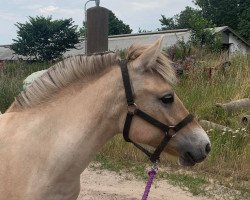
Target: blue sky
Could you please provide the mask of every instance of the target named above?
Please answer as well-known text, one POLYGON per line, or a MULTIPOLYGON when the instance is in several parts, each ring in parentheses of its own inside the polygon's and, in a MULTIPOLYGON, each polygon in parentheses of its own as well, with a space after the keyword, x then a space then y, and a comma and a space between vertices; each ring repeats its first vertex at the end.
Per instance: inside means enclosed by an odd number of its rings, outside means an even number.
MULTIPOLYGON (((22 23, 26 21, 28 16, 33 16, 40 15, 47 16, 51 15, 53 19, 72 18, 75 22, 76 25, 81 25, 84 18, 84 5, 87 0, 0 0, 1 4, 0 11, 0 45, 12 43, 12 39, 16 38, 16 28, 14 24, 18 21, 22 23)), ((161 14, 170 17, 178 13, 187 6, 195 7, 191 0, 116 0, 100 0, 100 5, 113 11, 118 18, 130 25, 134 32, 137 32, 139 28, 149 30, 155 30, 160 27, 159 19, 161 18, 161 14)), ((88 3, 88 7, 93 6, 94 2, 88 3)))

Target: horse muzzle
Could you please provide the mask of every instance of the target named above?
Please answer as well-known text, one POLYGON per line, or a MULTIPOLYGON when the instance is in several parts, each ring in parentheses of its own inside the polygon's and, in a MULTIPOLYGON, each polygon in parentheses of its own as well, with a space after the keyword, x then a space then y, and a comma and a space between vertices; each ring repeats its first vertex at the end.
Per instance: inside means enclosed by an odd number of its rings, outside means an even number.
POLYGON ((211 145, 209 140, 205 132, 201 129, 202 131, 203 132, 198 134, 198 132, 192 134, 191 139, 188 139, 187 140, 182 142, 185 143, 181 145, 182 149, 181 147, 179 158, 179 164, 185 166, 192 166, 205 160, 211 150, 211 145))

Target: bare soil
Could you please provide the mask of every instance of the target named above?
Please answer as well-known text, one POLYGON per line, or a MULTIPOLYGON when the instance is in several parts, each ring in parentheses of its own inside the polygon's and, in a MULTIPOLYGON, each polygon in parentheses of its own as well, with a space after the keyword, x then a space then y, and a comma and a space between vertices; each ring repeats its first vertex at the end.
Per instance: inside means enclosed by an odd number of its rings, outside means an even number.
MULTIPOLYGON (((132 175, 125 174, 121 173, 120 174, 113 172, 105 170, 96 169, 88 168, 83 173, 81 177, 81 190, 79 196, 77 200, 140 200, 146 184, 144 181, 135 179, 132 175)), ((190 193, 179 188, 171 185, 165 180, 158 180, 156 179, 153 185, 149 194, 148 200, 205 200, 209 200, 209 198, 200 196, 194 196, 190 193)))

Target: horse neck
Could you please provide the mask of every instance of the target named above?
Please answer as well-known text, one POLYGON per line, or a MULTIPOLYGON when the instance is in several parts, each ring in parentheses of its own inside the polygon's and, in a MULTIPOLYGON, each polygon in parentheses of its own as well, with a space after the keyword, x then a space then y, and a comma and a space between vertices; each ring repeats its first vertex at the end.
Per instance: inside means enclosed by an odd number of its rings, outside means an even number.
POLYGON ((81 173, 102 146, 117 133, 121 132, 120 124, 123 118, 125 118, 126 101, 120 72, 118 67, 87 83, 75 85, 66 89, 58 99, 49 106, 47 112, 48 113, 47 118, 53 126, 49 127, 56 132, 52 138, 56 138, 54 146, 55 150, 54 154, 61 157, 66 165, 80 166, 79 171, 76 168, 75 171, 81 173))
POLYGON ((12 174, 21 191, 22 195, 24 190, 31 197, 38 199, 55 199, 56 195, 61 193, 78 195, 79 183, 79 176, 103 145, 116 134, 120 132, 126 115, 126 100, 120 70, 117 66, 106 73, 99 77, 85 83, 79 83, 63 89, 49 101, 38 106, 24 110, 20 112, 12 112, 1 115, 1 121, 0 134, 0 141, 4 141, 6 148, 12 154, 4 154, 5 155, 11 155, 11 159, 4 159, 3 154, 0 157, 0 163, 3 159, 6 162, 4 166, 13 166, 8 169, 8 174, 12 174), (43 195, 39 193, 49 190, 53 197, 49 198, 47 195, 43 198, 39 198, 43 195), (15 163, 22 170, 17 170, 11 163, 15 163))

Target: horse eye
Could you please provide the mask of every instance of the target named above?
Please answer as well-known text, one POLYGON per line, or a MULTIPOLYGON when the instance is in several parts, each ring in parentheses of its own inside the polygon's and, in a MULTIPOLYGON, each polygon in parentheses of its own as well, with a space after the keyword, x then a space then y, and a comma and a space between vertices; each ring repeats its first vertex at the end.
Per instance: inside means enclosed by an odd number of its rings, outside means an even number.
POLYGON ((174 98, 173 94, 167 94, 160 98, 161 101, 165 104, 173 103, 174 102, 174 98))

